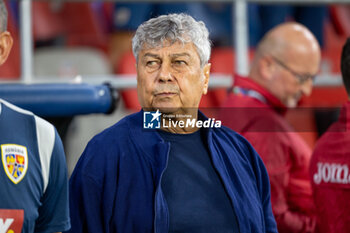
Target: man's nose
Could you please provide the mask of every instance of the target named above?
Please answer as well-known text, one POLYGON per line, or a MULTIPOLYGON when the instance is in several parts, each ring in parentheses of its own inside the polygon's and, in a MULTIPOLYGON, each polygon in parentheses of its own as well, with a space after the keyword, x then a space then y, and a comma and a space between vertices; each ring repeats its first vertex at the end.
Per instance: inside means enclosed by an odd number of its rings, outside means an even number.
POLYGON ((159 74, 159 81, 162 82, 172 82, 174 78, 171 70, 171 65, 165 64, 163 63, 160 69, 159 74))
POLYGON ((303 95, 308 96, 310 95, 312 91, 313 83, 312 79, 307 80, 305 83, 304 82, 301 86, 301 90, 303 95))

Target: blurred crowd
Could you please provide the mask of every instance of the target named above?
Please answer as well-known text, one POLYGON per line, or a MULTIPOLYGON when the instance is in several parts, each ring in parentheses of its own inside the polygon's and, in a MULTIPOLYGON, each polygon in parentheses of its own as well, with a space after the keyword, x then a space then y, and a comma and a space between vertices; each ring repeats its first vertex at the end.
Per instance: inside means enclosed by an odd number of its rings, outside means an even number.
MULTIPOLYGON (((33 33, 36 48, 52 46, 75 47, 87 46, 103 52, 106 56, 112 72, 117 73, 126 72, 120 68, 122 59, 125 54, 131 51, 130 39, 138 24, 150 18, 162 14, 184 12, 189 14, 198 20, 202 20, 208 27, 213 45, 215 56, 215 49, 232 47, 234 38, 233 10, 231 3, 202 3, 198 2, 188 3, 126 3, 100 2, 79 2, 33 1, 33 33)), ((247 11, 248 15, 249 46, 253 51, 257 43, 266 32, 274 26, 285 21, 298 21, 310 29, 316 37, 324 51, 334 51, 334 47, 338 47, 338 53, 341 48, 337 40, 344 39, 350 30, 350 26, 347 20, 348 7, 317 5, 298 6, 282 4, 278 5, 248 3, 247 11)), ((2 68, 1 77, 14 78, 20 75, 20 68, 18 63, 19 51, 19 43, 15 43, 16 47, 6 66, 2 68)), ((7 4, 9 9, 9 30, 18 41, 19 21, 19 1, 8 0, 7 4)), ((66 66, 61 73, 69 73, 66 66)), ((334 69, 340 71, 336 65, 334 69)))

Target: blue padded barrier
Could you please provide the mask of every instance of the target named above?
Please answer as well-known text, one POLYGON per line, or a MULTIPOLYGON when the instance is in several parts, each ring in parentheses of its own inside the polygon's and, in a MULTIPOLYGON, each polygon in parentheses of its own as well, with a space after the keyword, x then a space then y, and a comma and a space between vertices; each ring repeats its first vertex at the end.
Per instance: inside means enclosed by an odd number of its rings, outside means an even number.
POLYGON ((113 111, 115 106, 116 96, 108 85, 73 84, 63 84, 58 84, 0 84, 0 98, 5 100, 24 109, 26 109, 42 117, 52 117, 71 116, 83 114, 98 113, 109 113, 113 111))

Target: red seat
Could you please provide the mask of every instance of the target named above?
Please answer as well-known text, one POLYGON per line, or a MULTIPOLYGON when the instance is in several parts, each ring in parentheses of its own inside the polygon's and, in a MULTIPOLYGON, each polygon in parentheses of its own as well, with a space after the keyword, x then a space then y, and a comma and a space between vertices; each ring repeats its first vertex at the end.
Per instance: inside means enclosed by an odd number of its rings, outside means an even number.
POLYGON ((235 53, 234 53, 232 48, 230 47, 226 47, 228 48, 213 48, 210 61, 211 65, 211 72, 214 73, 222 73, 231 75, 234 74, 235 68, 235 53))
POLYGON ((32 5, 33 9, 33 33, 35 41, 42 40, 47 40, 55 38, 63 34, 64 32, 64 26, 63 22, 58 13, 58 9, 56 12, 53 8, 52 2, 33 1, 32 5))
POLYGON ((336 31, 339 35, 346 36, 350 36, 350 7, 345 5, 333 5, 329 7, 329 10, 332 22, 335 27, 336 31))
MULTIPOLYGON (((213 48, 210 61, 211 65, 211 73, 217 73, 229 75, 233 76, 235 72, 235 54, 230 46, 226 48, 213 48)), ((227 96, 227 88, 218 88, 214 89, 210 89, 207 95, 203 95, 201 102, 200 107, 220 107, 226 98, 227 96)), ((254 50, 251 49, 249 52, 249 56, 250 60, 253 58, 254 50)))
POLYGON ((65 3, 62 10, 60 14, 63 20, 64 24, 66 28, 66 38, 67 44, 72 46, 77 45, 83 45, 95 47, 104 50, 102 51, 107 51, 107 36, 104 30, 104 26, 102 25, 99 17, 97 13, 93 9, 91 3, 73 2, 65 3))
MULTIPOLYGON (((123 54, 121 58, 117 68, 120 74, 135 74, 136 77, 136 68, 135 66, 136 62, 132 52, 130 51, 123 54)), ((137 91, 135 88, 130 88, 132 89, 128 89, 121 92, 122 98, 123 98, 125 107, 133 111, 138 111, 142 108, 141 107, 138 100, 137 91)))
POLYGON ((350 7, 343 5, 339 6, 335 5, 331 5, 329 8, 330 16, 330 21, 325 23, 324 32, 324 36, 325 40, 323 52, 323 64, 326 64, 329 72, 336 73, 340 73, 340 55, 344 44, 346 40, 350 35, 350 7))

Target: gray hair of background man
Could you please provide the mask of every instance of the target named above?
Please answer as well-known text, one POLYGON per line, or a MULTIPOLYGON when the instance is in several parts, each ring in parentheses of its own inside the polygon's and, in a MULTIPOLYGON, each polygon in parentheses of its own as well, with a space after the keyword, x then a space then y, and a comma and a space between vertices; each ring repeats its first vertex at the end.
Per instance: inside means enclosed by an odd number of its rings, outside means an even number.
POLYGON ((138 28, 132 40, 132 47, 135 58, 138 59, 138 55, 144 44, 146 44, 151 48, 155 48, 163 45, 164 42, 173 44, 178 41, 184 43, 188 43, 192 42, 196 47, 200 59, 200 63, 202 67, 209 62, 211 50, 211 43, 209 39, 209 34, 208 30, 203 22, 194 20, 191 16, 182 13, 180 14, 174 14, 162 15, 156 18, 153 18, 141 24, 138 28))
POLYGON ((1 30, 0 32, 3 32, 7 30, 7 21, 8 13, 6 7, 6 5, 3 0, 0 0, 0 30, 1 30))

